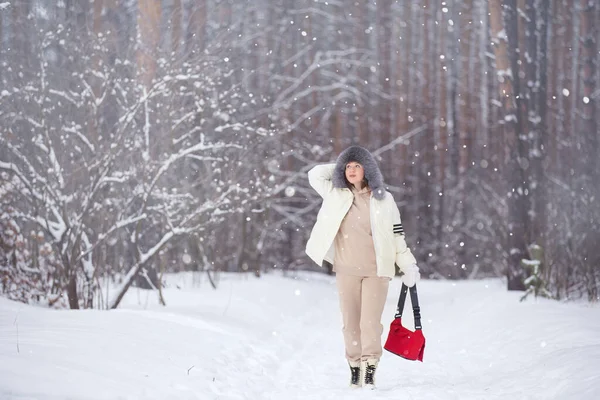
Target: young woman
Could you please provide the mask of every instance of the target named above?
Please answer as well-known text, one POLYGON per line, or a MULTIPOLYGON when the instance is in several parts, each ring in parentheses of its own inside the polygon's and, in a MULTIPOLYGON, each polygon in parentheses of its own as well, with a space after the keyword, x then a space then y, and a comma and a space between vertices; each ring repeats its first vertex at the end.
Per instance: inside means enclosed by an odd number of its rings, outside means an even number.
POLYGON ((413 256, 405 241, 399 210, 392 195, 385 190, 382 175, 374 158, 367 149, 353 145, 340 154, 335 164, 317 165, 308 172, 309 183, 324 200, 306 246, 306 254, 320 266, 325 261, 332 263, 335 272, 343 323, 343 332, 346 357, 350 367, 352 387, 367 386, 374 388, 375 372, 382 354, 381 336, 383 331, 381 320, 390 280, 395 276, 395 264, 403 272, 402 281, 411 288, 420 278, 419 269, 413 256))

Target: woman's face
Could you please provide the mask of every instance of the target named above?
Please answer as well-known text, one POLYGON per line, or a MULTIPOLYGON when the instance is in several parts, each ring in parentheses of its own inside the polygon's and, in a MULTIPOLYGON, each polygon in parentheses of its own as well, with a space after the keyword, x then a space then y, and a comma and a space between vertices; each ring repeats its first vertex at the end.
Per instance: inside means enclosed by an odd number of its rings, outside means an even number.
POLYGON ((360 188, 362 182, 364 178, 364 170, 362 165, 356 162, 351 162, 346 165, 345 174, 347 180, 352 184, 360 188))

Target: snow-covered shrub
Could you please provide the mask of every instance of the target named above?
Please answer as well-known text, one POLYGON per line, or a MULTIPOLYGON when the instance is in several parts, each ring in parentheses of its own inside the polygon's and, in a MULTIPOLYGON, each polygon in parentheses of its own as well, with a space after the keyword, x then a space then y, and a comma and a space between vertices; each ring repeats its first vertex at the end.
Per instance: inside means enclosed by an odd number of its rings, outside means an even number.
POLYGON ((528 247, 528 252, 529 258, 521 260, 521 264, 525 272, 525 277, 524 284, 526 288, 524 295, 521 297, 521 301, 525 300, 532 293, 536 299, 539 295, 541 297, 550 298, 554 297, 548 289, 548 286, 543 269, 544 255, 542 247, 536 244, 530 244, 528 247))

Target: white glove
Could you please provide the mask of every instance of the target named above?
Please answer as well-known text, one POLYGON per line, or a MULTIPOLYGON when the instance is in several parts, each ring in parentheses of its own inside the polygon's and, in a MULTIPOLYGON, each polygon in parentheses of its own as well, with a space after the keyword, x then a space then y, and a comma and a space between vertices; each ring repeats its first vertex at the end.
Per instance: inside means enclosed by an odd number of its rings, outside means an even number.
POLYGON ((413 264, 408 267, 407 267, 402 270, 403 274, 401 277, 402 282, 407 286, 409 287, 413 287, 420 279, 420 274, 419 269, 416 264, 413 264))

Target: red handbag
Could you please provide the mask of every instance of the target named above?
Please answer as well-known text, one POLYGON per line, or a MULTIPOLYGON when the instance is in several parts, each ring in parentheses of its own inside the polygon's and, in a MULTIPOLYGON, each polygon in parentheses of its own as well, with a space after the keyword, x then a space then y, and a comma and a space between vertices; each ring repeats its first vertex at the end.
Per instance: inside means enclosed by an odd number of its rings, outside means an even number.
POLYGON ((394 320, 392 321, 387 339, 384 347, 387 351, 409 360, 414 360, 423 361, 423 357, 425 345, 425 338, 422 332, 420 310, 418 301, 416 285, 410 288, 411 300, 413 307, 415 330, 414 332, 406 328, 402 324, 401 319, 407 293, 409 288, 403 283, 394 320))

